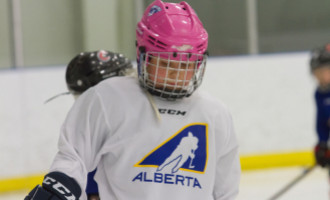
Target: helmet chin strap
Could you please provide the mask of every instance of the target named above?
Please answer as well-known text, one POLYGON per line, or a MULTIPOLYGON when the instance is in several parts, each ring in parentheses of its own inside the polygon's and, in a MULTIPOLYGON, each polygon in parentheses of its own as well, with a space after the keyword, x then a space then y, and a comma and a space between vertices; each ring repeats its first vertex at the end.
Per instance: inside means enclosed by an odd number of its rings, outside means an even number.
POLYGON ((158 109, 151 94, 146 90, 144 90, 150 103, 152 107, 159 122, 161 121, 161 117, 158 109))

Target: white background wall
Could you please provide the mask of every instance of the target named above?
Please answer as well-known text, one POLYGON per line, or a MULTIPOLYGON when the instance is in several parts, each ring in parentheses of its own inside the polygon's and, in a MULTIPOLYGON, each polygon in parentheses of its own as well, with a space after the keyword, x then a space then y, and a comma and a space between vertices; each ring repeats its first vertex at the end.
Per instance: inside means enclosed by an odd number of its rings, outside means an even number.
MULTIPOLYGON (((201 89, 207 90, 228 106, 232 113, 239 142, 241 154, 243 155, 293 151, 310 149, 316 141, 314 129, 314 105, 313 98, 314 82, 308 70, 308 63, 309 57, 308 53, 298 53, 271 55, 216 58, 210 58, 201 89)), ((69 95, 58 98, 44 105, 45 100, 59 93, 67 91, 64 78, 65 66, 38 68, 20 70, 0 70, 0 179, 5 178, 39 173, 47 171, 56 152, 59 130, 67 112, 73 103, 73 98, 69 95)))
POLYGON ((218 60, 214 59, 210 60, 202 87, 212 93, 226 104, 232 112, 239 141, 242 154, 269 153, 275 152, 305 150, 310 150, 316 142, 316 134, 314 130, 314 119, 315 115, 314 98, 314 93, 315 81, 309 71, 309 55, 306 51, 302 53, 297 53, 242 57, 223 58, 218 60))

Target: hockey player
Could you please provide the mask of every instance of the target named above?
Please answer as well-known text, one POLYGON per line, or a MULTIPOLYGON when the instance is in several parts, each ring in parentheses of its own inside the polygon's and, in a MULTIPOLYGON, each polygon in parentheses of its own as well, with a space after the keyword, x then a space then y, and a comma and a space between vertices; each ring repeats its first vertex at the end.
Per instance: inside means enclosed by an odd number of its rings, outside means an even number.
POLYGON ((26 199, 86 199, 85 195, 80 190, 86 186, 86 174, 97 166, 96 180, 99 187, 100 198, 108 200, 119 199, 167 200, 171 199, 210 200, 233 200, 237 196, 240 176, 240 167, 237 142, 230 113, 226 107, 208 94, 197 89, 203 79, 207 56, 208 34, 194 11, 186 2, 176 3, 167 3, 157 0, 148 6, 136 29, 137 45, 138 80, 133 77, 116 77, 105 80, 83 93, 75 102, 62 126, 59 143, 59 150, 49 172, 45 177, 43 183, 32 190, 26 199))
POLYGON ((69 63, 67 67, 65 76, 66 82, 67 87, 71 94, 75 96, 75 98, 79 97, 81 94, 91 87, 96 85, 101 81, 111 77, 131 75, 133 68, 131 61, 122 54, 103 50, 87 52, 82 52, 74 57, 69 63))
MULTIPOLYGON (((101 81, 111 77, 128 75, 132 74, 133 67, 131 61, 122 54, 112 52, 103 50, 88 52, 83 52, 74 57, 70 62, 66 70, 66 83, 69 90, 71 94, 72 94, 77 98, 84 92, 91 87, 97 84, 101 81)), ((89 200, 98 200, 99 198, 98 186, 94 179, 94 176, 96 172, 96 169, 89 173, 88 174, 86 192, 89 200)))
POLYGON ((330 151, 328 145, 330 126, 330 43, 323 46, 312 51, 312 56, 310 61, 310 65, 311 71, 316 80, 317 80, 318 86, 315 93, 315 99, 317 112, 316 123, 318 142, 315 148, 315 157, 318 164, 323 167, 330 166, 330 151))
MULTIPOLYGON (((104 50, 97 51, 87 52, 82 52, 75 56, 69 63, 66 69, 65 80, 66 78, 66 84, 70 94, 72 94, 76 99, 84 92, 91 87, 96 85, 101 81, 111 77, 129 75, 133 75, 133 66, 130 60, 122 54, 112 52, 104 50)), ((89 173, 88 174, 86 192, 88 200, 97 200, 99 199, 97 182, 95 182, 94 177, 96 169, 89 173)))

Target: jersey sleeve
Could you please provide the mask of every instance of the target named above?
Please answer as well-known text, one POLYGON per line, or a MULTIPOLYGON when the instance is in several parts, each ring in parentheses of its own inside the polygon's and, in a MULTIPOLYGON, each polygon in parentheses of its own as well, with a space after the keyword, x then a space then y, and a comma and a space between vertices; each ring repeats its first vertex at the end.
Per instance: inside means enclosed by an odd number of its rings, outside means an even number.
POLYGON ((105 117, 102 104, 97 93, 94 89, 89 89, 78 98, 68 114, 62 126, 58 144, 58 152, 56 155, 52 165, 50 171, 59 171, 75 179, 83 190, 86 186, 87 173, 95 169, 102 155, 101 156, 102 147, 105 142, 109 130, 109 126, 105 117))
POLYGON ((238 194, 241 170, 239 156, 238 147, 238 143, 235 134, 233 126, 233 122, 230 114, 227 110, 226 116, 222 117, 225 119, 219 119, 220 123, 222 127, 218 126, 217 133, 215 134, 220 134, 219 132, 224 131, 225 137, 222 138, 223 142, 217 142, 217 144, 222 144, 217 146, 218 156, 217 156, 215 184, 214 189, 214 199, 219 200, 234 200, 238 194))

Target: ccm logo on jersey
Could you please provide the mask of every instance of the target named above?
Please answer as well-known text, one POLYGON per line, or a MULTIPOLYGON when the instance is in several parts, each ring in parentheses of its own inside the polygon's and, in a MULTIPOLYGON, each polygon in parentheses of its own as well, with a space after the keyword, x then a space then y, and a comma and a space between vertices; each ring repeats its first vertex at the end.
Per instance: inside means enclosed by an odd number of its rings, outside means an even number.
POLYGON ((207 124, 201 123, 195 123, 184 127, 149 153, 144 158, 134 165, 136 167, 154 167, 156 172, 152 173, 143 171, 137 174, 132 180, 134 182, 149 182, 179 185, 196 188, 202 188, 202 186, 196 177, 183 175, 182 171, 194 173, 203 174, 206 168, 208 155, 208 146, 207 141, 208 133, 207 124))
POLYGON ((63 194, 67 200, 74 200, 78 199, 74 196, 75 195, 71 193, 70 190, 69 190, 62 184, 54 179, 50 177, 45 177, 45 180, 44 178, 43 184, 50 185, 54 189, 61 194, 63 194))
POLYGON ((186 113, 186 111, 183 111, 171 109, 166 109, 160 108, 158 109, 160 114, 164 114, 175 115, 180 115, 184 116, 186 113))

